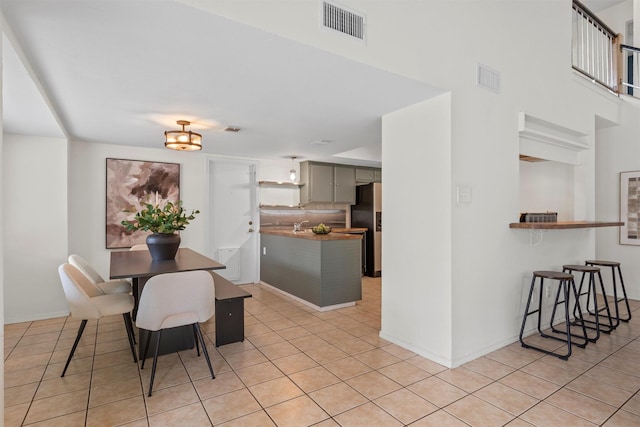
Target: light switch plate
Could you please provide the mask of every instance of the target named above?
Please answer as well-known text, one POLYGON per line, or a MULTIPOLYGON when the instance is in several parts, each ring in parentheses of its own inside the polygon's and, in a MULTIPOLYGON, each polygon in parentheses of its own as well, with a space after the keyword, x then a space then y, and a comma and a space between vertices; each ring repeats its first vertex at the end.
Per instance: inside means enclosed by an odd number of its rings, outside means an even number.
POLYGON ((472 190, 470 186, 464 185, 462 186, 457 186, 457 193, 456 197, 457 199, 457 203, 460 204, 462 203, 467 204, 471 203, 472 199, 472 190))

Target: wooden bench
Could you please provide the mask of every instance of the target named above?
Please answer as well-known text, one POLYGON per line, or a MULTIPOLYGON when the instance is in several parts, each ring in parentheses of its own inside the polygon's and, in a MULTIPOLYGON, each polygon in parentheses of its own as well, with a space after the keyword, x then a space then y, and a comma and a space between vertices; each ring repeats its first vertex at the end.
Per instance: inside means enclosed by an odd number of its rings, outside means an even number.
POLYGON ((215 291, 215 343, 216 347, 227 344, 237 342, 244 341, 244 299, 252 296, 251 294, 213 271, 210 271, 214 279, 215 291))

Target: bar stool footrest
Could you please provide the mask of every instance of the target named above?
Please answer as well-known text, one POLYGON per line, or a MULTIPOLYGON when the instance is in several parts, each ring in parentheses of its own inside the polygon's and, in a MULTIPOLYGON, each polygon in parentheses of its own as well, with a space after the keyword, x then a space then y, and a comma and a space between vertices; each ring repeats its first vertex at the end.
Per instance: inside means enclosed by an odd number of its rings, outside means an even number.
POLYGON ((527 344, 522 341, 521 340, 521 345, 523 348, 532 349, 539 351, 548 355, 554 356, 559 358, 563 360, 568 360, 571 354, 570 352, 567 354, 562 354, 558 353, 538 347, 528 344, 527 344))

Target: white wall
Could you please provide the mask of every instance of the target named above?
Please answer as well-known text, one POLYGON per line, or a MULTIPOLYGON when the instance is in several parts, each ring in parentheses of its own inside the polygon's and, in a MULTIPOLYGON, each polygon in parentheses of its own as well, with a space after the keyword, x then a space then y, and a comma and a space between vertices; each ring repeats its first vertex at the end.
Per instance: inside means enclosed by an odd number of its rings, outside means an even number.
MULTIPOLYGON (((445 248, 451 247, 451 280, 439 284, 451 293, 451 344, 449 365, 457 365, 516 339, 523 310, 522 291, 527 287, 532 270, 560 268, 566 262, 576 262, 595 255, 595 233, 593 229, 548 231, 540 243, 526 231, 509 229, 507 224, 517 221, 520 210, 517 116, 520 111, 585 134, 591 148, 581 154, 582 164, 574 168, 574 220, 614 220, 595 216, 595 115, 614 122, 618 120, 619 100, 575 73, 571 70, 571 0, 549 1, 527 0, 508 2, 496 0, 470 1, 390 1, 342 0, 339 4, 367 15, 367 44, 354 42, 340 35, 319 29, 319 8, 317 2, 287 2, 287 14, 283 15, 271 2, 203 2, 184 0, 241 22, 393 72, 417 79, 451 92, 451 179, 447 189, 452 196, 459 185, 471 189, 471 203, 451 205, 450 240, 437 241, 445 248), (498 94, 476 87, 475 81, 478 63, 500 71, 502 88, 498 94)), ((418 145, 405 144, 393 154, 388 148, 397 141, 387 139, 387 156, 382 155, 385 174, 385 195, 432 188, 421 178, 408 189, 406 181, 392 175, 408 176, 406 169, 388 170, 388 162, 406 161, 423 148, 418 145)), ((397 302, 392 285, 398 278, 388 272, 400 269, 386 263, 383 281, 383 313, 395 308, 386 306, 397 302)), ((419 336, 417 329, 432 327, 418 322, 424 315, 419 308, 403 313, 417 321, 403 337, 419 336)), ((425 263, 420 251, 406 251, 401 266, 425 263)), ((403 241, 400 247, 385 245, 385 253, 419 245, 403 241)), ((394 224, 385 212, 385 241, 394 224)), ((405 212, 412 212, 414 199, 401 206, 405 212)), ((423 280, 430 272, 426 270, 412 280, 423 280)), ((445 299, 427 304, 448 306, 445 299)), ((391 330, 392 325, 383 320, 383 330, 391 330)), ((410 126, 421 129, 417 123, 410 126)))
MULTIPOLYGON (((640 102, 623 95, 621 99, 620 119, 614 121, 618 124, 605 120, 598 120, 596 131, 596 216, 600 218, 612 218, 619 219, 620 211, 620 172, 640 170, 640 120, 640 102)), ((640 254, 640 246, 620 245, 619 229, 597 229, 596 257, 600 259, 620 261, 628 297, 640 300, 640 266, 637 261, 640 254)), ((632 18, 634 9, 636 15, 640 13, 640 0, 628 0, 620 5, 603 11, 601 17, 617 32, 624 33, 624 23, 632 18)), ((625 44, 639 45, 640 35, 640 17, 634 16, 634 34, 636 41, 625 40, 625 44)))
MULTIPOLYGON (((640 171, 640 110, 640 102, 633 100, 628 100, 621 114, 620 126, 600 126, 596 133, 596 170, 597 174, 596 201, 596 215, 601 218, 619 218, 620 208, 620 172, 631 171, 640 171)), ((597 236, 596 258, 607 260, 614 260, 620 262, 625 284, 629 297, 640 300, 640 265, 638 261, 640 254, 640 246, 619 244, 619 229, 598 229, 597 236)))
POLYGON ((4 225, 4 299, 5 323, 13 323, 28 320, 51 318, 68 314, 66 302, 56 268, 66 260, 68 231, 67 214, 67 140, 59 139, 5 135, 3 151, 3 183, 4 199, 3 203, 4 225))
MULTIPOLYGON (((3 42, 0 38, 0 173, 0 201, 0 206, 4 206, 4 168, 3 164, 4 160, 4 146, 3 123, 1 119, 3 116, 2 91, 3 85, 2 60, 3 42)), ((5 325, 4 302, 4 217, 3 210, 0 210, 0 224, 3 224, 0 228, 0 318, 5 325)), ((0 404, 2 407, 0 410, 0 419, 4 419, 4 368, 0 374, 0 404)), ((0 331, 0 341, 4 342, 4 327, 0 331)), ((5 361, 4 346, 0 350, 0 357, 5 361)), ((0 23, 0 31, 2 28, 2 23, 0 23)))
MULTIPOLYGON (((69 253, 78 253, 90 262, 104 278, 108 278, 110 253, 105 247, 105 218, 106 158, 119 158, 179 163, 181 167, 181 195, 185 208, 204 211, 208 205, 206 168, 206 159, 211 155, 171 151, 164 148, 152 149, 72 141, 68 149, 64 140, 24 136, 8 136, 4 145, 4 159, 3 168, 5 199, 2 212, 11 220, 5 223, 5 262, 4 289, 5 323, 11 323, 66 315, 68 311, 57 273, 57 266, 65 261, 69 253)), ((181 233, 182 245, 204 253, 207 249, 206 234, 209 224, 202 213, 181 233)), ((262 162, 258 170, 258 179, 272 180, 288 178, 290 161, 284 160, 262 162)), ((298 204, 299 197, 297 190, 276 188, 272 194, 258 194, 259 198, 266 197, 267 203, 298 204)))
MULTIPOLYGON (((203 212, 181 233, 182 245, 207 254, 208 247, 207 236, 209 226, 205 212, 209 202, 208 196, 207 159, 215 156, 199 152, 179 152, 165 149, 160 143, 158 149, 139 148, 116 145, 79 142, 75 141, 71 143, 69 173, 69 198, 70 202, 69 219, 71 226, 69 232, 69 252, 79 254, 89 261, 103 277, 108 278, 110 251, 105 248, 105 176, 106 158, 118 158, 179 163, 181 168, 180 196, 187 210, 197 209, 203 212)), ((257 172, 257 180, 267 180, 288 179, 290 160, 280 161, 260 161, 257 172)), ((299 200, 297 189, 281 188, 266 188, 259 188, 258 201, 265 200, 265 203, 297 204, 299 200)))
POLYGON ((381 337, 426 356, 440 363, 448 364, 452 358, 451 269, 451 146, 450 93, 435 98, 384 116, 382 123, 382 156, 384 167, 383 203, 384 221, 384 236, 382 250, 382 270, 384 274, 382 284, 382 322, 381 337))
POLYGON ((520 170, 519 176, 520 180, 520 212, 558 212, 558 221, 570 221, 574 219, 574 169, 573 165, 550 161, 536 162, 521 161, 519 164, 520 170))
MULTIPOLYGON (((367 44, 361 44, 318 28, 318 2, 287 2, 287 15, 270 2, 191 2, 224 15, 379 68, 409 76, 451 92, 446 101, 442 98, 388 117, 391 135, 399 135, 402 149, 395 149, 395 138, 384 137, 382 162, 385 169, 385 275, 383 279, 383 333, 453 367, 516 339, 523 308, 522 298, 532 270, 561 268, 562 264, 580 261, 595 255, 595 230, 548 231, 539 243, 526 231, 508 229, 508 223, 517 221, 520 208, 517 116, 520 111, 587 134, 590 146, 575 174, 574 220, 613 218, 596 216, 595 199, 595 115, 617 122, 621 102, 573 73, 570 62, 571 2, 527 0, 508 2, 496 0, 454 2, 443 0, 423 1, 390 1, 342 0, 340 4, 367 14, 367 44), (389 240, 390 230, 406 229, 407 224, 434 227, 426 254, 437 251, 433 269, 411 270, 425 262, 421 239, 405 231, 406 240, 389 240), (478 62, 501 72, 501 89, 498 94, 476 87, 475 79, 478 62), (443 115, 450 121, 450 138, 425 141, 425 135, 443 135, 444 129, 421 124, 425 110, 432 116, 443 115), (407 280, 425 283, 433 273, 440 288, 423 290, 417 282, 412 289, 428 300, 400 294, 407 280), (422 330, 437 327, 440 323, 422 323, 436 313, 444 314, 445 332, 432 343, 422 330), (430 147, 441 161, 449 151, 451 162, 435 165, 425 158, 417 163, 415 153, 424 153, 426 141, 437 145, 430 147), (398 196, 411 190, 441 203, 419 206, 430 209, 415 215, 415 199, 398 196), (457 185, 471 188, 471 203, 455 204, 453 197, 457 185), (388 313, 397 313, 402 304, 408 304, 397 324, 388 313), (397 129, 396 120, 415 130, 415 136, 397 129), (412 169, 398 166, 407 161, 418 166, 412 169), (400 212, 415 216, 408 223, 400 212), (425 221, 424 215, 433 215, 438 221, 425 221), (403 272, 409 265, 412 276, 403 272), (396 196, 398 205, 389 206, 396 196), (439 179, 429 182, 432 173, 439 179), (423 162, 436 168, 427 170, 423 162)), ((69 249, 83 254, 106 275, 109 255, 104 248, 104 157, 113 157, 182 162, 183 166, 182 195, 188 208, 205 206, 203 169, 205 163, 201 155, 114 146, 73 143, 70 150, 69 189, 69 249)), ((203 247, 204 226, 195 221, 182 237, 193 248, 203 247)))
MULTIPOLYGON (((607 26, 617 33, 624 35, 626 22, 633 19, 634 3, 635 0, 625 0, 611 7, 597 12, 597 16, 607 24, 607 26)), ((634 45, 634 40, 624 40, 623 43, 625 44, 634 45)))
MULTIPOLYGON (((297 205, 300 200, 300 193, 299 188, 295 187, 260 186, 258 192, 258 197, 261 203, 272 205, 297 205)), ((275 160, 261 161, 257 171, 257 180, 290 182, 289 171, 291 168, 291 160, 284 159, 279 161, 275 160)), ((294 168, 297 173, 297 179, 300 180, 300 170, 299 161, 294 161, 294 168)))
MULTIPOLYGON (((70 146, 69 179, 69 253, 77 253, 87 260, 106 279, 109 275, 110 250, 105 248, 106 166, 106 158, 113 158, 180 163, 180 197, 185 208, 189 211, 196 209, 203 210, 208 204, 206 192, 205 156, 201 153, 180 152, 165 149, 160 142, 158 149, 139 148, 116 145, 89 143, 74 141, 70 146)), ((199 214, 181 234, 182 246, 189 247, 197 251, 204 252, 206 248, 205 238, 207 225, 204 214, 199 214)))

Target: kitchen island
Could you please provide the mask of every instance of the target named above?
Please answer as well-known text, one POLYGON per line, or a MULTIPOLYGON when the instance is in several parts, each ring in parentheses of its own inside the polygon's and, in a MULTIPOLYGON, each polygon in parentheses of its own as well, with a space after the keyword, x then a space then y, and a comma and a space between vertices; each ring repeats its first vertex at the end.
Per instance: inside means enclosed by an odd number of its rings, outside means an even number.
POLYGON ((278 291, 282 292, 318 310, 323 311, 354 305, 356 301, 361 299, 361 234, 348 234, 347 231, 358 231, 349 229, 322 235, 315 235, 310 229, 297 232, 279 229, 261 229, 261 248, 260 277, 262 282, 278 291))

